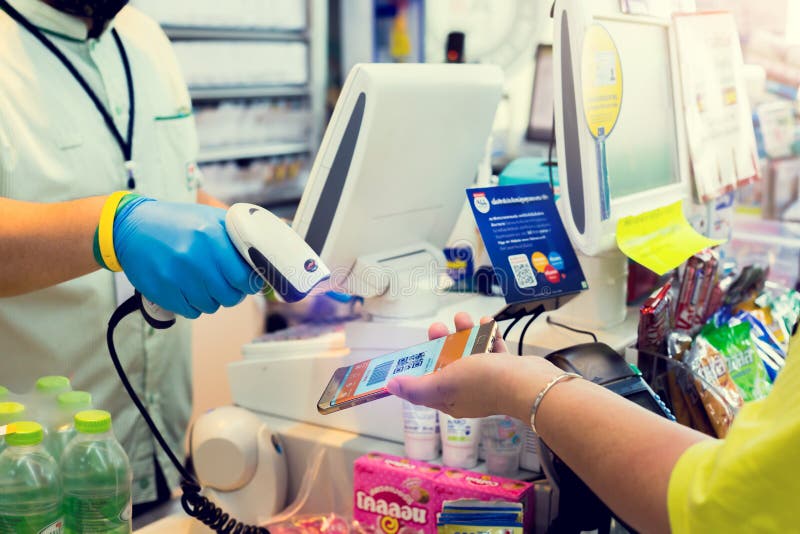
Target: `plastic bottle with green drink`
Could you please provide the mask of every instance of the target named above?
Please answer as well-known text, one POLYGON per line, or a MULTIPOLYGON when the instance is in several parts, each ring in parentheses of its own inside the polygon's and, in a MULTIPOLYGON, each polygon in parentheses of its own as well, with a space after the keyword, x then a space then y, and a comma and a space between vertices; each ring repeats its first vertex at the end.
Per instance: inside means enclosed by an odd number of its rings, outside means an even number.
POLYGON ((57 464, 50 454, 42 447, 43 433, 41 425, 35 422, 19 421, 10 424, 14 431, 6 435, 7 449, 0 454, 0 534, 59 534, 63 532, 63 519, 61 507, 61 489, 57 464))
POLYGON ((60 460, 60 467, 64 494, 63 507, 65 522, 65 533, 74 534, 101 533, 126 534, 131 532, 131 495, 132 473, 127 456, 112 432, 111 416, 108 412, 100 410, 88 410, 77 413, 74 418, 77 435, 69 442, 60 460))
MULTIPOLYGON (((25 406, 18 402, 7 401, 9 402, 0 402, 0 427, 24 419, 26 413, 25 406)), ((0 454, 7 447, 3 431, 0 435, 0 454)))
POLYGON ((70 381, 66 376, 54 375, 44 376, 37 379, 33 391, 25 400, 27 414, 26 419, 38 422, 42 425, 44 433, 43 445, 47 448, 50 441, 49 436, 57 410, 56 397, 61 393, 72 390, 70 381))
POLYGON ((46 397, 54 397, 61 393, 72 390, 71 383, 68 377, 59 375, 50 375, 38 378, 35 384, 35 390, 38 395, 46 397))
POLYGON ((57 409, 51 419, 49 433, 45 446, 52 456, 59 461, 67 445, 77 433, 74 423, 75 414, 92 408, 92 396, 89 392, 75 390, 62 393, 57 396, 57 409))

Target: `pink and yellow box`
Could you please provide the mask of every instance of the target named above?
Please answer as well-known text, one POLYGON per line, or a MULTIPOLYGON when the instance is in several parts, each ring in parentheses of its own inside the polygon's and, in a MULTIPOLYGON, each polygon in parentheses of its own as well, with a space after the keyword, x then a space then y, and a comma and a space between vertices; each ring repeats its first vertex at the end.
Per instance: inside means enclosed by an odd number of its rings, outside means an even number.
POLYGON ((460 499, 477 499, 487 501, 507 501, 523 503, 525 532, 533 531, 534 489, 530 483, 431 464, 379 453, 370 453, 356 460, 354 471, 354 518, 369 531, 378 534, 437 534, 436 517, 445 501, 460 499))

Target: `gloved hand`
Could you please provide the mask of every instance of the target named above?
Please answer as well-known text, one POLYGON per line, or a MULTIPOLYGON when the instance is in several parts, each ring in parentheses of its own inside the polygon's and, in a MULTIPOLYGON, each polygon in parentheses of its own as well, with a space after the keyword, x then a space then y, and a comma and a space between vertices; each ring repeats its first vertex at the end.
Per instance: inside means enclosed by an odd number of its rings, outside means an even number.
POLYGON ((196 318, 202 313, 214 313, 221 305, 228 307, 238 304, 249 294, 254 294, 261 289, 263 282, 241 257, 228 237, 225 227, 225 210, 203 205, 165 202, 139 197, 122 206, 115 216, 113 231, 114 250, 120 265, 132 284, 144 297, 165 309, 190 318, 196 318))

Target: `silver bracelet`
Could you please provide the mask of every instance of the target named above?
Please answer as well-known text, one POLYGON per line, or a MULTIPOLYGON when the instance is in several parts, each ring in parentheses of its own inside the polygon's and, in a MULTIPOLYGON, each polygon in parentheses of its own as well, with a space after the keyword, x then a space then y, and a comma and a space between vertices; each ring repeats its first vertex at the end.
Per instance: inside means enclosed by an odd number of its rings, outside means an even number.
POLYGON ((545 395, 556 385, 561 382, 575 378, 582 378, 582 376, 575 373, 564 373, 557 376, 544 386, 537 396, 532 407, 530 417, 530 426, 534 433, 536 433, 535 422, 535 417, 538 409, 545 395))

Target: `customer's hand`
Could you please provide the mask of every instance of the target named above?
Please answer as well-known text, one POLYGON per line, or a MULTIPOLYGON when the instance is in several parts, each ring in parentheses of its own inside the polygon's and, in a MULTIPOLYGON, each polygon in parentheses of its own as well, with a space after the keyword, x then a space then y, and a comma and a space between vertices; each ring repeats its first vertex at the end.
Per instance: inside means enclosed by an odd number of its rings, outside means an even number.
MULTIPOLYGON (((505 344, 498 336, 493 353, 474 355, 461 359, 433 374, 421 377, 397 377, 387 384, 389 392, 410 402, 435 408, 457 418, 468 417, 481 417, 499 414, 509 415, 526 421, 535 397, 545 384, 563 372, 541 357, 519 357, 508 354, 505 344)), ((455 316, 455 324, 457 331, 472 328, 475 324, 468 314, 460 313, 455 316)), ((443 323, 434 323, 429 329, 429 337, 433 339, 450 334, 447 328, 443 323)), ((490 319, 484 318, 482 323, 490 319)))
POLYGON ((261 280, 239 254, 230 240, 225 229, 225 210, 197 204, 163 202, 141 197, 133 200, 121 208, 114 221, 114 248, 120 264, 131 283, 145 297, 163 308, 190 318, 196 318, 202 313, 213 313, 221 306, 233 306, 242 301, 246 295, 258 292, 263 284, 261 280))

